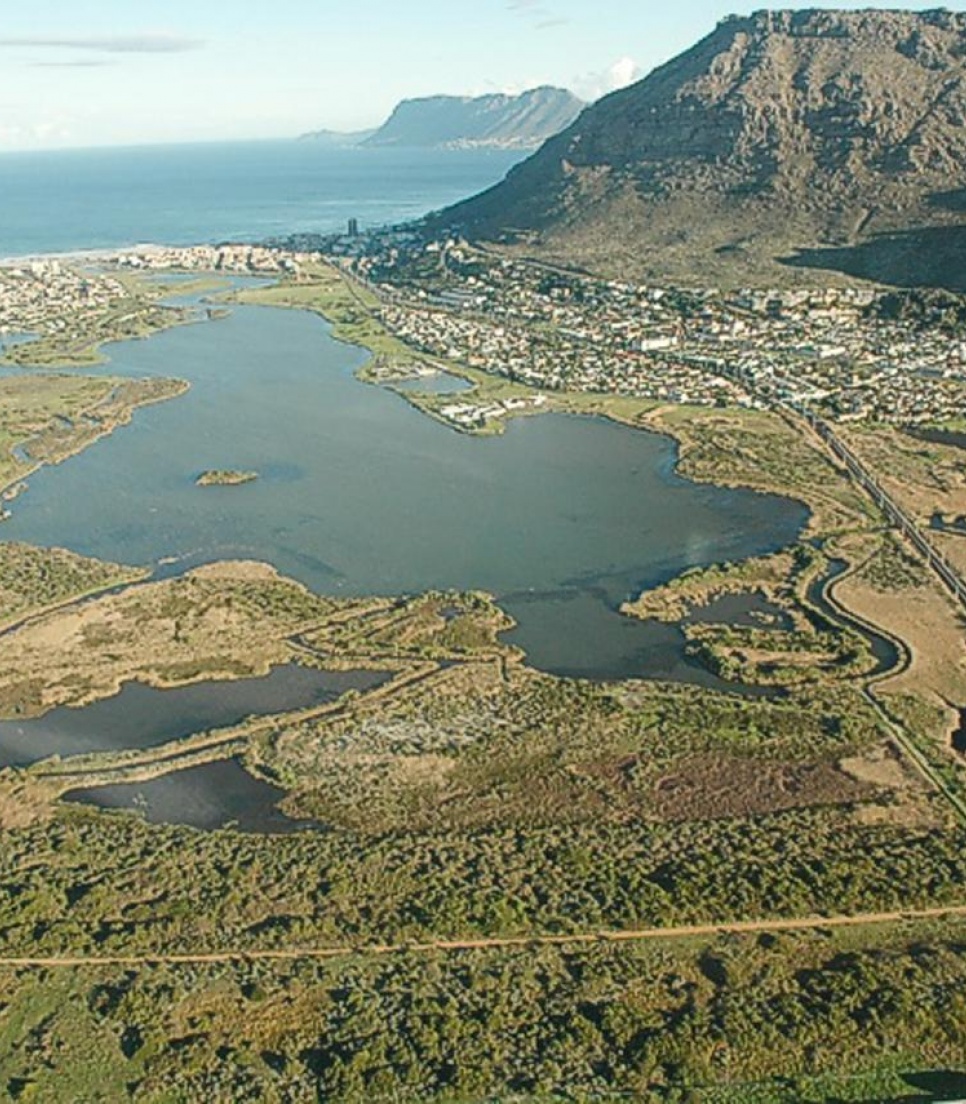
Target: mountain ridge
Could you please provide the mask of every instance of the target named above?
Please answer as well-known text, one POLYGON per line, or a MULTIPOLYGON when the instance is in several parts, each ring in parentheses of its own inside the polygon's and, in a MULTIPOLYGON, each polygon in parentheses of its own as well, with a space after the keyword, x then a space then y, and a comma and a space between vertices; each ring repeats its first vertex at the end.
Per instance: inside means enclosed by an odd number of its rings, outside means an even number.
POLYGON ((891 280, 908 269, 909 283, 966 283, 955 271, 966 252, 966 66, 966 15, 945 11, 759 11, 748 17, 729 17, 697 44, 635 84, 590 105, 572 125, 511 171, 503 183, 436 216, 432 222, 553 260, 616 275, 707 282, 807 279, 808 270, 826 265, 854 277, 891 280), (928 244, 929 258, 913 256, 922 241, 928 244))
POLYGON ((388 119, 377 129, 339 136, 339 132, 323 130, 303 135, 305 139, 321 140, 334 144, 368 147, 534 149, 573 122, 586 105, 568 90, 547 86, 540 86, 516 95, 496 93, 476 97, 440 95, 406 99, 397 105, 388 119))

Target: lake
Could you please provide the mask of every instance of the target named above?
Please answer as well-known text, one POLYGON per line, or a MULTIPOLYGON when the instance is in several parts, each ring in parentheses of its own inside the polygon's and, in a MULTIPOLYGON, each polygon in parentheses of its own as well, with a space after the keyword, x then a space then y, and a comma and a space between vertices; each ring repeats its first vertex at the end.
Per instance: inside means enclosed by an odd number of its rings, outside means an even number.
POLYGON ((513 636, 535 666, 560 673, 605 678, 645 675, 669 666, 649 627, 619 616, 619 603, 691 567, 767 553, 794 541, 808 517, 804 506, 780 497, 692 483, 675 474, 676 447, 665 438, 589 417, 546 415, 512 422, 502 437, 475 438, 458 433, 415 411, 402 396, 353 378, 368 354, 333 340, 326 323, 311 313, 242 306, 223 320, 189 326, 112 347, 108 374, 178 376, 191 381, 191 391, 177 400, 138 411, 133 423, 63 465, 38 471, 3 528, 3 539, 67 547, 92 556, 136 564, 166 564, 167 573, 224 557, 263 560, 321 592, 343 595, 414 593, 429 589, 481 589, 494 593, 521 624, 513 636), (197 488, 199 472, 218 468, 259 471, 259 480, 241 487, 197 488))

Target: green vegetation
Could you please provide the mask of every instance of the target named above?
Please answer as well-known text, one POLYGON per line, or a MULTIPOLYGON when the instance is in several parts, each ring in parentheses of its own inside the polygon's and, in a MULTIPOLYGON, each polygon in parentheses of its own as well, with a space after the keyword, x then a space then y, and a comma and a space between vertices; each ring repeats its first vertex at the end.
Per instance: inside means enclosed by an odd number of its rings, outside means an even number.
POLYGON ((604 821, 524 827, 520 824, 369 833, 349 830, 270 837, 147 825, 132 814, 108 814, 72 806, 60 810, 53 821, 6 831, 0 865, 3 905, 0 933, 4 955, 200 954, 499 937, 525 937, 695 924, 961 905, 966 866, 964 830, 888 824, 822 808, 794 809, 769 815, 650 823, 618 814, 604 821))
POLYGON ((260 564, 223 564, 198 569, 178 578, 133 586, 81 606, 53 612, 0 639, 0 716, 33 715, 60 704, 77 704, 115 693, 123 682, 138 678, 161 686, 212 678, 264 674, 272 664, 292 659, 287 637, 327 616, 339 604, 318 597, 260 564))
POLYGON ((235 293, 231 298, 240 303, 309 310, 321 315, 332 324, 334 336, 340 340, 367 348, 377 357, 389 358, 398 366, 416 363, 423 359, 386 331, 372 315, 379 303, 374 295, 331 266, 320 262, 307 265, 299 281, 286 281, 270 287, 244 290, 235 293))
POLYGON ((456 671, 445 670, 406 692, 379 699, 373 709, 364 698, 345 714, 284 728, 255 754, 294 792, 288 803, 293 812, 366 834, 450 826, 464 831, 511 826, 600 825, 616 821, 648 822, 752 816, 782 808, 850 806, 862 802, 904 803, 901 791, 863 787, 837 765, 844 756, 865 754, 885 739, 873 711, 857 692, 845 686, 832 690, 805 689, 787 701, 748 700, 686 687, 654 687, 644 683, 622 690, 554 679, 523 668, 476 664, 456 671))
POLYGON ((889 715, 901 724, 910 742, 926 760, 941 781, 951 792, 962 796, 966 790, 966 766, 961 755, 954 755, 949 748, 948 730, 949 724, 947 713, 933 701, 914 693, 889 694, 883 700, 883 704, 889 715))
MULTIPOLYGON (((103 696, 131 677, 161 685, 260 673, 278 661, 389 671, 385 685, 312 710, 254 720, 142 752, 94 754, 0 772, 0 957, 119 956, 124 962, 0 964, 0 1092, 14 1099, 260 1100, 580 1100, 619 1091, 643 1100, 774 1102, 912 1098, 914 1071, 957 1068, 966 1052, 963 948, 966 920, 739 934, 691 933, 621 944, 601 933, 963 906, 966 836, 946 800, 896 744, 888 719, 897 720, 950 792, 962 793, 963 775, 936 748, 945 713, 920 696, 890 696, 885 715, 868 691, 869 644, 809 600, 829 560, 806 542, 774 556, 687 573, 626 610, 675 622, 724 595, 755 595, 776 608, 772 619, 737 627, 690 618, 683 631, 706 667, 764 693, 727 693, 637 680, 605 685, 540 675, 499 637, 512 623, 485 593, 346 600, 319 597, 261 564, 221 564, 45 612, 40 611, 136 579, 127 569, 15 545, 0 546, 0 623, 41 615, 0 637, 0 715, 22 716, 103 696), (89 785, 142 780, 229 755, 285 790, 284 811, 319 821, 326 829, 276 837, 190 830, 58 802, 63 793, 89 785), (511 937, 530 944, 427 950, 425 943, 511 937), (326 947, 351 951, 327 961, 297 954, 326 947), (570 934, 591 942, 551 946, 546 939, 570 934), (176 953, 226 958, 176 964, 176 953), (273 950, 292 957, 244 959, 273 950)), ((545 407, 594 414, 676 435, 689 476, 794 494, 813 508, 812 533, 862 544, 858 582, 893 596, 923 582, 920 570, 891 538, 871 532, 878 518, 799 425, 764 412, 671 408, 620 397, 557 395, 545 407)), ((118 382, 43 377, 23 383, 2 443, 27 446, 31 463, 70 454, 81 425, 105 429, 136 393, 118 382)), ((421 359, 378 326, 369 293, 321 265, 304 281, 240 294, 240 300, 316 310, 335 321, 337 336, 374 350, 365 376, 382 382, 407 375, 421 359)), ((489 403, 533 392, 462 366, 446 366, 473 382, 472 402, 489 403)), ((213 469, 206 484, 236 483, 256 474, 213 469)), ((452 397, 407 395, 430 414, 452 397)))
POLYGON ((129 421, 138 406, 168 400, 184 392, 188 385, 178 380, 152 379, 137 380, 56 374, 10 376, 0 378, 0 489, 10 486, 43 464, 58 463, 129 421))
POLYGON ((211 469, 203 472, 196 478, 196 484, 201 487, 216 486, 237 486, 256 481, 259 473, 252 471, 243 471, 227 469, 211 469))
MULTIPOLYGON (((242 747, 249 767, 288 788, 287 809, 319 818, 334 831, 280 839, 186 832, 64 807, 8 833, 0 868, 3 942, 10 948, 47 950, 212 948, 589 930, 955 901, 964 875, 960 833, 947 829, 943 807, 898 760, 883 776, 875 773, 890 739, 871 704, 848 679, 807 684, 780 700, 754 699, 645 682, 603 686, 538 675, 497 639, 510 622, 485 595, 434 594, 412 599, 339 602, 318 598, 266 568, 245 564, 213 566, 177 579, 137 586, 43 620, 1 639, 7 696, 22 701, 42 652, 44 704, 102 695, 130 676, 164 683, 251 672, 293 656, 324 666, 382 667, 396 672, 391 683, 307 716, 275 717, 211 737, 206 754, 234 755, 242 747), (93 879, 97 892, 77 892, 93 879)), ((7 773, 0 800, 15 808, 100 779, 126 758, 94 755, 7 773)), ((184 765, 194 747, 176 745, 135 756, 169 771, 184 765)))
POLYGON ((895 535, 889 533, 884 536, 876 551, 865 563, 857 573, 857 579, 879 592, 901 591, 911 588, 926 586, 929 580, 928 572, 921 560, 912 557, 895 535))
POLYGON ((10 1098, 50 1104, 64 1100, 291 1102, 421 1100, 542 1102, 602 1099, 617 1091, 635 1100, 733 1104, 817 1104, 834 1099, 875 1104, 922 1100, 921 1089, 962 1091, 966 974, 961 949, 966 930, 961 920, 939 924, 851 932, 719 937, 706 942, 628 947, 545 948, 381 957, 361 955, 337 962, 230 963, 0 972, 0 1079, 10 1098), (922 1075, 929 1070, 949 1070, 945 1077, 922 1075))
POLYGON ((109 564, 87 558, 59 549, 45 550, 17 543, 7 542, 0 545, 0 627, 6 627, 32 614, 123 584, 128 584, 143 578, 146 573, 138 569, 109 564))
POLYGON ((664 407, 646 423, 676 436, 681 445, 681 473, 691 478, 720 485, 738 485, 795 497, 807 504, 812 512, 810 527, 813 534, 828 534, 878 522, 878 515, 870 500, 843 475, 823 448, 808 435, 803 426, 772 412, 679 407, 664 407))

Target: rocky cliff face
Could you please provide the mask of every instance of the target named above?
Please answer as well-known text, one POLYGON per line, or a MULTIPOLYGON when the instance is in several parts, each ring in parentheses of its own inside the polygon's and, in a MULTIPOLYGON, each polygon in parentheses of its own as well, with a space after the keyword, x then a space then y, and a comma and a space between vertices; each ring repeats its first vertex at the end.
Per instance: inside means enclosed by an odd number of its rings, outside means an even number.
POLYGON ((475 97, 436 96, 402 101, 385 124, 363 143, 368 146, 449 147, 481 147, 533 149, 571 124, 585 105, 569 91, 550 87, 542 87, 514 96, 498 94, 475 97))
POLYGON ((599 101, 494 189, 445 213, 444 221, 477 236, 510 238, 545 256, 610 272, 697 282, 788 281, 791 263, 806 268, 828 265, 851 274, 927 284, 966 281, 966 230, 960 230, 966 205, 966 15, 952 12, 763 12, 724 21, 703 41, 637 84, 599 101))

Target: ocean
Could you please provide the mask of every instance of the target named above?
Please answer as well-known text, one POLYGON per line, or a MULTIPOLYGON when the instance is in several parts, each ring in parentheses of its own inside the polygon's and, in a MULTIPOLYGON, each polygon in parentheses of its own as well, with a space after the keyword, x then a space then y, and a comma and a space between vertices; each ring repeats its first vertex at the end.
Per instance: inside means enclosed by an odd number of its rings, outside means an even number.
POLYGON ((300 232, 328 233, 344 228, 351 216, 364 228, 415 218, 496 184, 523 155, 519 152, 368 149, 336 149, 310 141, 285 140, 0 154, 0 258, 55 252, 117 248, 143 243, 177 244, 260 239, 300 232))

